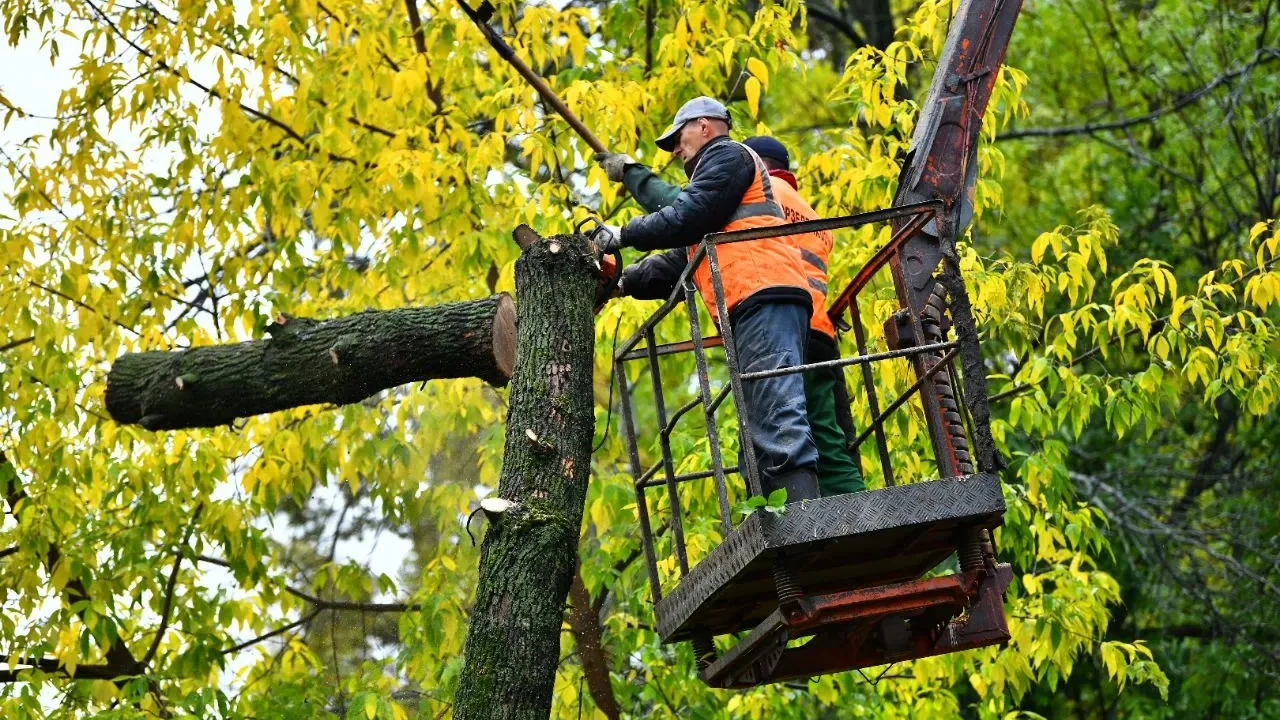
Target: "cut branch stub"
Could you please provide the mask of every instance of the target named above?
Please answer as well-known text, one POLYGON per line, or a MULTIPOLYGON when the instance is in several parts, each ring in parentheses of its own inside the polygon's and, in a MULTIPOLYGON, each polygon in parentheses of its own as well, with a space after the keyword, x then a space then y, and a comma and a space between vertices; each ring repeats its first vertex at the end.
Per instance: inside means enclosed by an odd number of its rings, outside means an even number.
POLYGON ((105 400, 110 417, 122 424, 138 424, 151 431, 226 425, 238 418, 318 403, 345 404, 358 402, 382 390, 408 383, 434 379, 476 377, 500 387, 509 381, 516 359, 515 306, 509 295, 501 294, 481 300, 381 311, 370 311, 324 321, 280 315, 268 328, 269 339, 171 352, 128 353, 117 360, 109 372, 105 400))

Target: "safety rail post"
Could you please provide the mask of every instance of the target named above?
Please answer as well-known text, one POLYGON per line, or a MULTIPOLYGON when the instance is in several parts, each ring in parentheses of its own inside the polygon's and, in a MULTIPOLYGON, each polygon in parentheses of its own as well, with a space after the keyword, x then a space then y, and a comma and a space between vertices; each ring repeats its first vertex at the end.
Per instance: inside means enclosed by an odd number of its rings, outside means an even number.
POLYGON ((614 373, 620 387, 620 415, 627 446, 632 473, 635 478, 634 487, 641 530, 641 541, 651 588, 652 599, 655 605, 661 600, 661 586, 656 561, 653 533, 648 511, 645 489, 640 479, 642 474, 631 404, 631 390, 626 380, 625 365, 621 359, 614 359, 614 373))
MULTIPOLYGON (((878 398, 870 363, 863 363, 861 367, 861 373, 867 394, 869 411, 876 438, 878 453, 886 486, 893 487, 896 483, 887 444, 887 437, 883 428, 883 420, 876 422, 880 414, 878 398)), ((859 355, 867 355, 867 342, 856 294, 849 299, 849 308, 859 355)), ((860 454, 860 442, 854 445, 852 440, 849 447, 851 453, 860 454)))
MULTIPOLYGON (((687 574, 689 569, 683 529, 682 514, 675 477, 674 463, 672 457, 669 433, 661 432, 659 439, 669 503, 671 507, 671 525, 674 535, 674 541, 682 577, 687 574)), ((645 331, 650 373, 655 397, 655 408, 659 427, 665 430, 667 423, 667 418, 659 365, 656 353, 656 341, 654 331, 652 326, 645 331)))
POLYGON ((748 413, 742 387, 735 337, 729 320, 715 240, 704 238, 703 243, 712 281, 717 318, 723 342, 739 427, 741 464, 747 483, 749 496, 757 496, 763 493, 750 427, 747 421, 748 413))
POLYGON ((688 313, 699 384, 699 395, 703 405, 713 474, 715 480, 722 526, 726 538, 732 530, 732 520, 714 407, 710 389, 710 381, 707 366, 707 356, 702 337, 700 320, 695 299, 695 291, 692 283, 684 283, 683 288, 688 313))

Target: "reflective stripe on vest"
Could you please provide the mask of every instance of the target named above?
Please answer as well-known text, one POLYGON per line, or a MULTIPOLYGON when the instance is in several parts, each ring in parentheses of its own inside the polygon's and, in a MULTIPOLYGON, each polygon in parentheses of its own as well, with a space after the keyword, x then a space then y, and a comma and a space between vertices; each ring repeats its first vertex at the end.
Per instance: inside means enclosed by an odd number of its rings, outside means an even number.
POLYGON ((786 219, 785 214, 779 204, 775 201, 767 168, 760 157, 750 147, 739 143, 740 146, 750 154, 762 184, 762 190, 766 199, 762 202, 740 204, 730 218, 730 222, 758 216, 768 216, 786 219))
POLYGON ((801 255, 804 260, 819 270, 824 274, 828 272, 828 266, 817 254, 805 248, 800 248, 801 255))
MULTIPOLYGON (((782 239, 795 248, 806 276, 806 288, 810 293, 814 310, 810 322, 810 329, 833 339, 837 333, 825 309, 828 287, 828 263, 826 259, 832 248, 833 238, 829 232, 821 231, 786 236, 782 239)), ((819 219, 817 213, 790 184, 784 182, 774 186, 775 198, 782 207, 787 221, 793 223, 819 219)))
MULTIPOLYGON (((744 299, 763 289, 790 287, 808 296, 812 292, 808 287, 804 261, 794 247, 781 238, 767 238, 721 245, 716 248, 723 285, 725 309, 730 312, 744 299)), ((782 206, 776 201, 767 168, 757 154, 747 147, 735 142, 739 149, 746 152, 751 161, 754 177, 744 192, 730 219, 720 231, 725 232, 782 225, 787 222, 782 206)), ((704 259, 693 272, 693 280, 714 320, 719 324, 709 262, 704 259)), ((697 244, 687 248, 690 260, 696 254, 697 244)), ((691 181, 699 168, 695 167, 690 175, 691 181)))

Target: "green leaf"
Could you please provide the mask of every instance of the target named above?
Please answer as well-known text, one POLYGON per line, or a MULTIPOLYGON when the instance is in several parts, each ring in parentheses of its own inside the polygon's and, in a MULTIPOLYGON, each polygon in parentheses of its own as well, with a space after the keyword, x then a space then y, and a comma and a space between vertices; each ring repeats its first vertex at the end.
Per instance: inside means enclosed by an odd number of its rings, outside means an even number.
POLYGON ((768 495, 767 505, 771 507, 778 507, 786 504, 787 492, 785 488, 777 488, 768 495))

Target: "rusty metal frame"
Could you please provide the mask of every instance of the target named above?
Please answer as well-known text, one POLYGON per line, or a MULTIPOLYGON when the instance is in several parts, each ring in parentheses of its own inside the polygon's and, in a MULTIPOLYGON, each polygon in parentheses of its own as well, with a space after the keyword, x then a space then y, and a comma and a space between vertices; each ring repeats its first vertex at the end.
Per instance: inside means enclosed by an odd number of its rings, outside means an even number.
POLYGON ((913 659, 1007 642, 1010 638, 1001 596, 1013 576, 1010 565, 1002 564, 991 568, 885 586, 807 597, 796 606, 779 608, 720 658, 702 668, 701 677, 709 686, 721 688, 742 688, 913 659), (808 636, 814 636, 802 646, 788 649, 789 641, 808 636), (889 622, 902 629, 896 643, 886 626, 889 622))
POLYGON ((753 513, 691 570, 675 589, 655 606, 658 634, 666 643, 686 639, 701 618, 725 601, 718 596, 724 585, 747 578, 775 559, 802 555, 816 547, 831 547, 834 543, 859 544, 880 536, 943 523, 961 527, 997 527, 1006 508, 998 476, 979 474, 967 477, 908 484, 882 490, 833 496, 806 501, 803 512, 788 512, 779 516, 766 513, 753 513))
POLYGON ((751 447, 750 431, 743 419, 747 412, 742 400, 742 382, 824 368, 862 367, 863 384, 874 419, 868 430, 875 433, 882 468, 887 486, 896 485, 883 422, 911 399, 942 365, 936 364, 881 411, 870 367, 875 363, 899 358, 914 359, 940 354, 953 358, 966 338, 872 353, 867 352, 866 337, 855 298, 878 271, 889 265, 911 234, 937 218, 945 208, 941 201, 925 201, 893 208, 805 222, 709 234, 697 248, 668 298, 615 351, 615 373, 620 383, 621 421, 634 480, 642 542, 654 603, 663 598, 654 542, 652 521, 645 491, 651 488, 665 487, 669 508, 668 521, 681 578, 690 573, 679 484, 714 477, 721 530, 727 535, 733 530, 727 476, 742 474, 750 494, 762 494, 754 453, 742 452, 742 466, 725 466, 716 414, 726 398, 732 394, 741 447, 751 447), (728 317, 717 249, 719 245, 778 237, 804 232, 846 229, 892 221, 903 221, 885 245, 876 251, 828 311, 837 322, 846 309, 852 312, 859 353, 850 357, 753 373, 740 373, 732 327, 726 324, 717 335, 704 337, 692 277, 702 262, 710 264, 716 317, 728 317), (659 460, 648 468, 642 467, 632 402, 633 386, 626 381, 625 364, 644 359, 643 368, 649 373, 658 425, 659 460), (669 438, 681 420, 701 404, 713 463, 710 469, 676 475, 669 438), (667 414, 659 358, 688 352, 694 354, 698 388, 697 397, 667 414), (659 344, 656 338, 656 327, 680 306, 685 306, 691 339, 659 344), (718 346, 723 350, 730 380, 717 390, 711 388, 709 351, 718 346))
MULTIPOLYGON (((636 495, 642 546, 661 636, 665 639, 693 639, 704 680, 720 687, 737 687, 863 666, 885 657, 893 636, 911 645, 903 657, 917 657, 998 642, 1008 637, 999 594, 1008 582, 1008 566, 997 566, 987 531, 999 524, 997 515, 969 522, 940 542, 934 525, 926 550, 957 552, 963 572, 946 579, 911 581, 900 587, 857 588, 823 595, 804 595, 782 556, 770 560, 778 610, 724 658, 715 659, 708 631, 731 631, 718 626, 676 629, 692 612, 730 582, 730 566, 761 550, 760 512, 733 527, 726 477, 741 474, 751 495, 762 493, 742 392, 743 382, 813 370, 859 366, 872 423, 849 441, 857 459, 861 445, 873 436, 886 487, 857 496, 826 497, 803 505, 798 513, 817 523, 821 507, 868 504, 882 513, 900 493, 943 493, 970 473, 991 497, 966 503, 996 502, 1004 512, 986 406, 985 381, 977 335, 955 252, 955 241, 971 218, 977 134, 1022 1, 1018 0, 960 0, 900 176, 893 208, 834 218, 708 234, 694 251, 673 292, 616 351, 613 367, 620 386, 621 418, 636 495), (810 232, 838 230, 885 222, 893 224, 892 236, 855 275, 826 311, 838 329, 855 333, 857 356, 754 373, 741 373, 732 323, 724 322, 719 335, 704 336, 692 279, 704 261, 709 267, 714 318, 728 319, 718 246, 810 232), (885 422, 915 397, 923 410, 941 481, 897 486, 885 422), (682 483, 714 478, 724 542, 694 568, 689 565, 680 492, 682 483), (886 266, 891 273, 900 308, 888 330, 889 350, 870 353, 858 296, 886 266), (881 651, 866 650, 877 632, 864 621, 886 608, 888 615, 959 608, 971 602, 966 621, 951 623, 948 636, 883 630, 881 651), (627 363, 643 359, 653 393, 660 458, 649 468, 642 467, 627 363), (670 596, 663 598, 647 489, 664 487, 671 515, 667 522, 682 580, 670 596), (713 467, 677 475, 670 441, 677 424, 701 406, 713 467), (659 358, 688 352, 694 354, 698 395, 668 415, 659 358), (882 406, 871 365, 897 358, 907 358, 916 375, 915 383, 882 406), (741 467, 725 467, 716 411, 731 394, 742 452, 741 467), (794 632, 807 631, 796 618, 825 607, 826 617, 814 623, 848 626, 836 640, 820 635, 803 648, 786 648, 794 632), (655 327, 683 304, 691 332, 688 340, 658 344, 655 327), (722 348, 729 379, 718 389, 713 389, 709 355, 716 346, 722 348), (964 368, 963 394, 956 370, 957 357, 964 368), (976 439, 976 463, 969 449, 976 439)), ((840 523, 826 521, 830 541, 839 542, 840 523)), ((932 627, 942 628, 954 615, 929 616, 932 627)), ((909 511, 914 517, 929 518, 931 512, 916 506, 909 511)), ((903 553, 924 541, 908 539, 903 553)))

